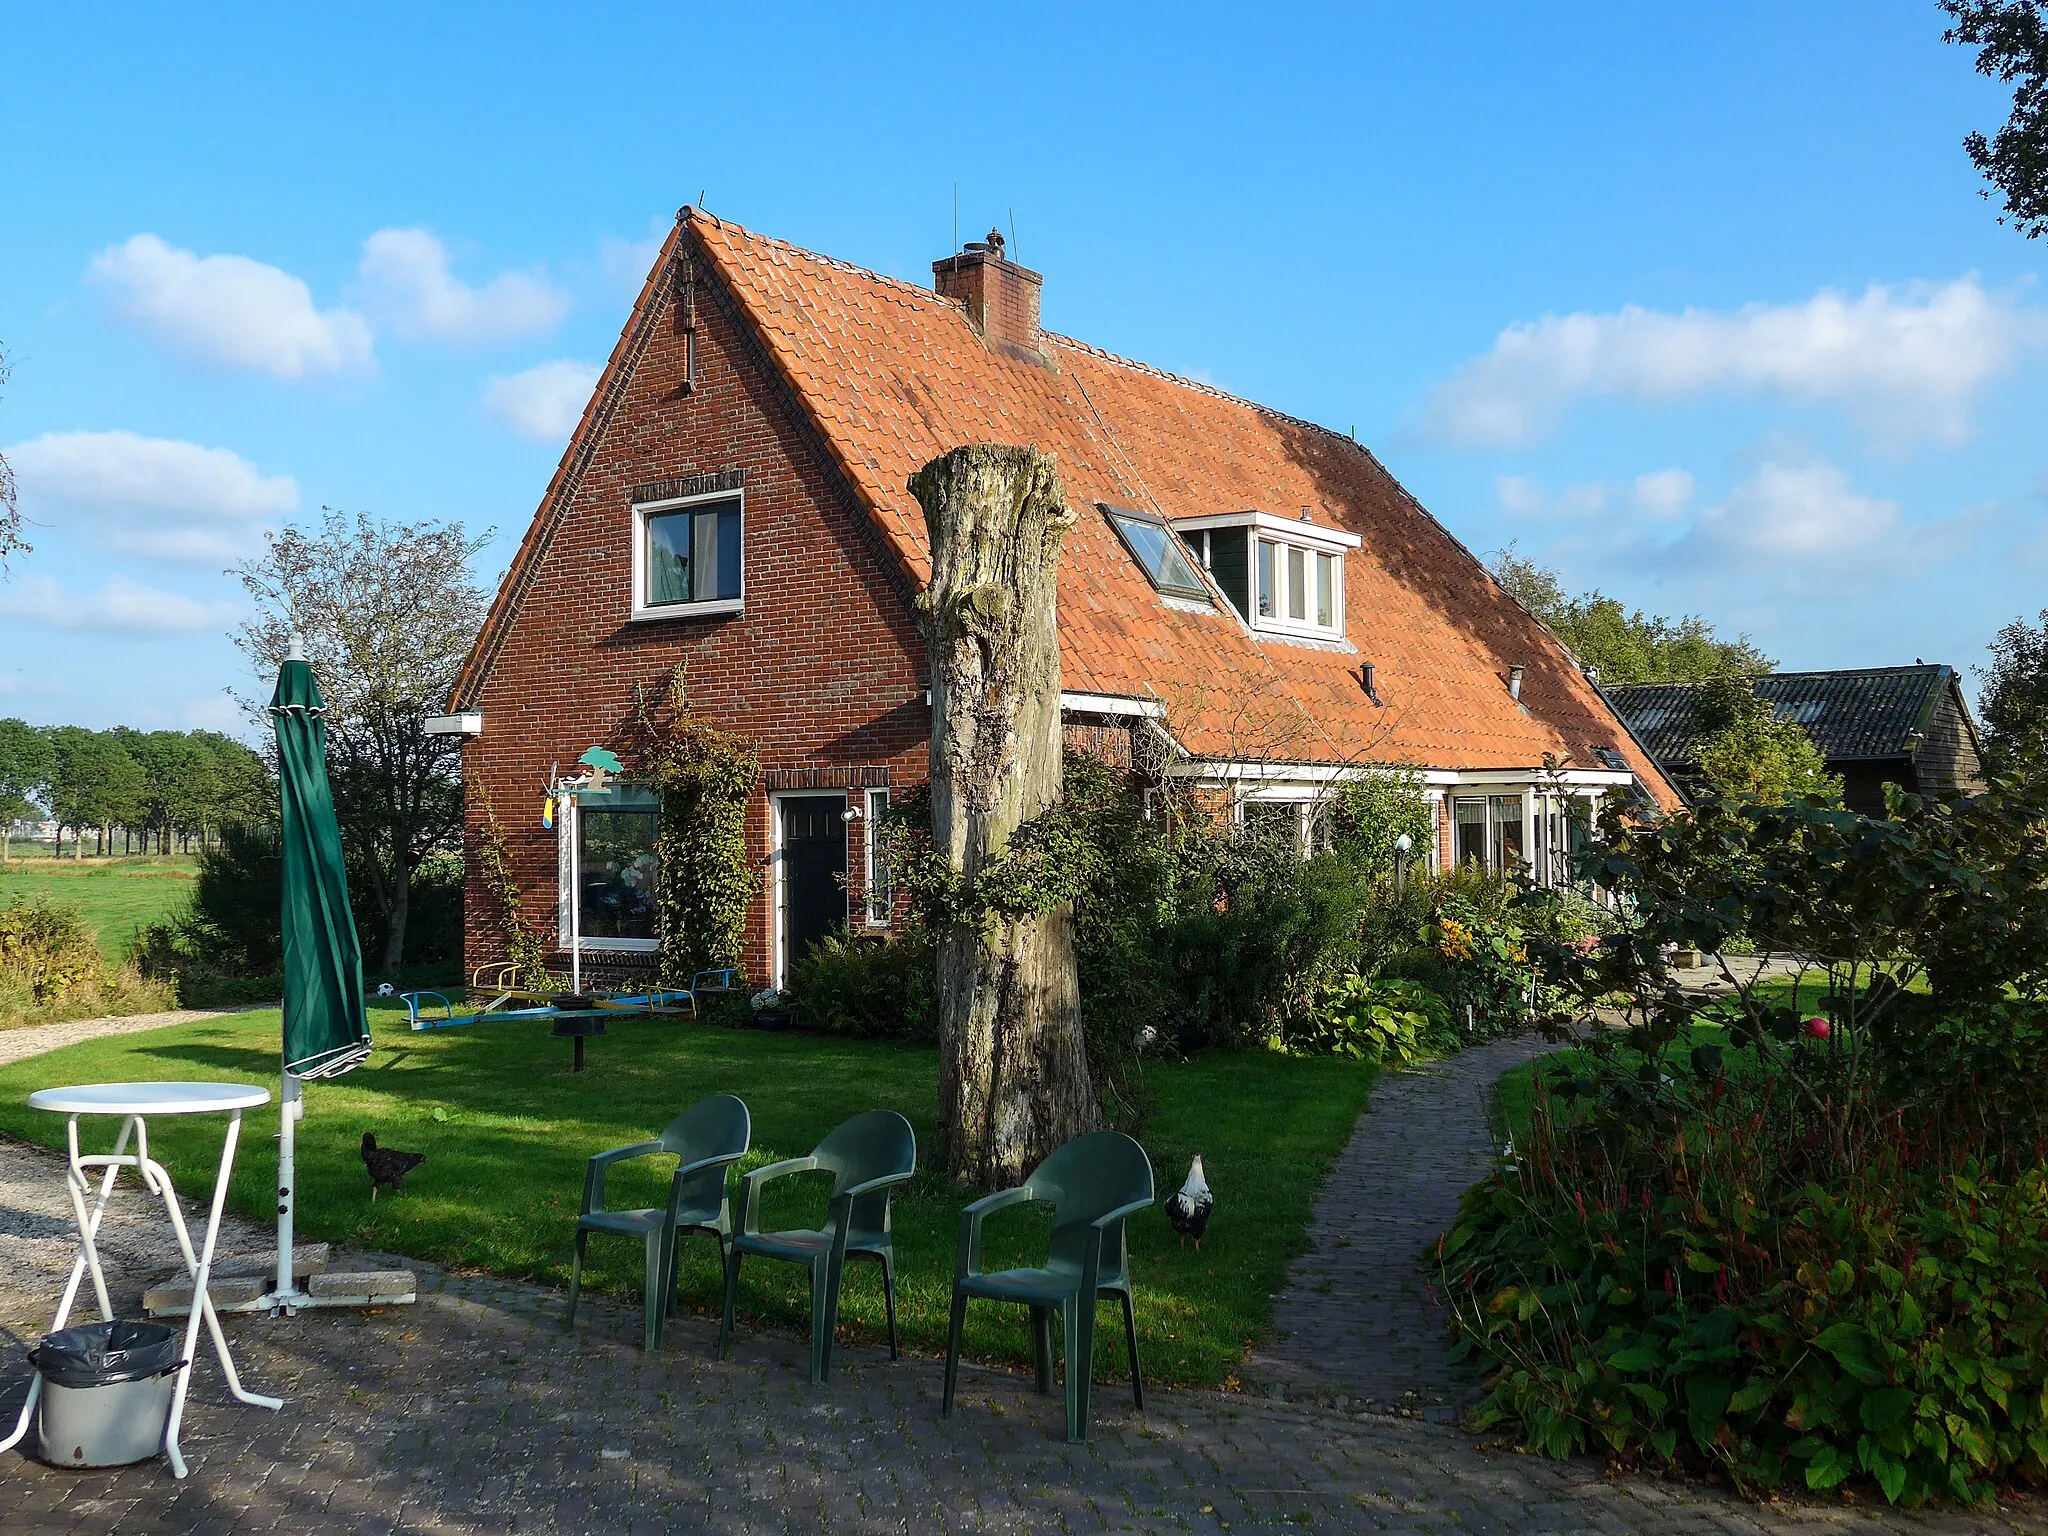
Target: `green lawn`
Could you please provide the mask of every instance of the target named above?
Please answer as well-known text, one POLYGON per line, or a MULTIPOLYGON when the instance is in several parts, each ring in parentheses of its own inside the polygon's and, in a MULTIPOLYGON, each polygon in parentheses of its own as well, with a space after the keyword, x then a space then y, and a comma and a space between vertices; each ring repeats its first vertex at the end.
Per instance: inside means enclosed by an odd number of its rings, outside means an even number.
MULTIPOLYGON (((630 1019, 589 1043, 589 1071, 570 1073, 570 1042, 551 1038, 544 1022, 505 1022, 412 1036, 388 1009, 376 1015, 379 1048, 369 1064, 337 1082, 309 1084, 299 1146, 299 1224, 303 1235, 405 1253, 448 1265, 565 1284, 585 1159, 593 1150, 643 1139, 698 1095, 727 1090, 746 1099, 754 1116, 754 1164, 802 1153, 843 1117, 877 1106, 904 1112, 927 1149, 934 1138, 937 1057, 933 1049, 630 1019), (402 1193, 371 1203, 358 1143, 367 1129, 387 1145, 430 1154, 402 1193)), ((1317 1186, 1367 1098, 1374 1070, 1358 1063, 1242 1052, 1147 1068, 1159 1105, 1145 1136, 1162 1199, 1176 1189, 1198 1150, 1219 1203, 1203 1252, 1182 1251, 1159 1208, 1130 1223, 1145 1368, 1160 1383, 1222 1385, 1262 1325, 1305 1228, 1317 1186)), ((55 1147, 64 1122, 24 1107, 28 1092, 51 1083, 192 1078, 277 1083, 278 1015, 268 1010, 85 1044, 0 1069, 0 1128, 55 1147)), ((943 1350, 960 1196, 924 1173, 896 1203, 900 1308, 907 1347, 936 1355, 943 1350)), ((801 1333, 808 1325, 801 1270, 751 1262, 742 1274, 742 1316, 801 1333)), ((232 1194, 236 1208, 259 1221, 274 1217, 274 1111, 252 1114, 232 1194)), ((198 1194, 216 1158, 220 1123, 164 1120, 152 1127, 152 1142, 187 1193, 198 1194)), ((970 1312, 967 1343, 972 1354, 1021 1366, 1030 1358, 1023 1311, 978 1303, 970 1312)), ((844 1299, 845 1337, 882 1338, 883 1300, 873 1265, 852 1266, 844 1299)), ((638 1244, 593 1238, 594 1283, 620 1298, 638 1298, 638 1244)), ((769 1222, 811 1226, 822 1216, 824 1181, 804 1175, 772 1185, 769 1222)), ((1026 1262, 1047 1227, 1036 1211, 998 1217, 989 1229, 989 1263, 1026 1262)), ((686 1305, 714 1312, 718 1285, 712 1242, 686 1242, 682 1274, 686 1305)), ((644 1162, 613 1171, 612 1203, 653 1204, 666 1185, 644 1162)), ((1120 1333, 1106 1313, 1097 1370, 1121 1377, 1120 1333)))
POLYGON ((173 855, 78 861, 43 858, 11 861, 0 866, 0 908, 19 898, 28 902, 44 896, 54 904, 75 905, 98 937, 99 947, 109 960, 119 964, 132 952, 140 927, 183 908, 189 902, 196 873, 196 858, 173 855))

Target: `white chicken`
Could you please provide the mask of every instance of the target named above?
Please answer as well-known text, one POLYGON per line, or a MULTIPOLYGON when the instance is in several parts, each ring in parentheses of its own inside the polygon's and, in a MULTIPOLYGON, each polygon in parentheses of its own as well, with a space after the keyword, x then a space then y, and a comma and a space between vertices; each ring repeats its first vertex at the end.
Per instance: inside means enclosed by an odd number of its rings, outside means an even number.
POLYGON ((1166 1211, 1170 1223, 1184 1244, 1191 1239, 1198 1252, 1215 1204, 1214 1197, 1205 1177, 1202 1156, 1196 1154, 1186 1180, 1178 1192, 1167 1202, 1166 1211))

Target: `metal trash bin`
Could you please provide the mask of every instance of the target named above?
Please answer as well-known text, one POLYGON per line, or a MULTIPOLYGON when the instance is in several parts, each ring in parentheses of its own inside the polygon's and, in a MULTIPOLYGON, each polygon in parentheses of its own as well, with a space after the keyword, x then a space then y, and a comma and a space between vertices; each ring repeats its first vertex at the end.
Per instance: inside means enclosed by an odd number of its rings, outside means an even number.
POLYGON ((57 1466, 110 1467, 141 1461, 162 1453, 181 1341, 177 1330, 141 1319, 85 1324, 47 1336, 28 1356, 42 1378, 39 1430, 42 1459, 57 1466))

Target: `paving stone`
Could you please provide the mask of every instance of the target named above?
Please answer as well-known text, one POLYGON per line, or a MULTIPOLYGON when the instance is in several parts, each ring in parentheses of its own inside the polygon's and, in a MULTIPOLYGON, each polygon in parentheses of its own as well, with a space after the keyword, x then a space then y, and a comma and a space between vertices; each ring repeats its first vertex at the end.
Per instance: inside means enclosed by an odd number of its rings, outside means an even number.
POLYGON ((1486 1120, 1492 1088, 1503 1072, 1552 1048, 1538 1037, 1515 1037, 1481 1044, 1438 1063, 1382 1075, 1346 1149, 1333 1165, 1316 1205, 1305 1252, 1293 1263, 1275 1303, 1271 1334, 1239 1373, 1248 1386, 1285 1397, 1348 1406, 1463 1405, 1477 1393, 1476 1376, 1447 1362, 1444 1310, 1429 1287, 1421 1262, 1423 1247, 1450 1225, 1461 1193, 1485 1174, 1497 1150, 1486 1120))

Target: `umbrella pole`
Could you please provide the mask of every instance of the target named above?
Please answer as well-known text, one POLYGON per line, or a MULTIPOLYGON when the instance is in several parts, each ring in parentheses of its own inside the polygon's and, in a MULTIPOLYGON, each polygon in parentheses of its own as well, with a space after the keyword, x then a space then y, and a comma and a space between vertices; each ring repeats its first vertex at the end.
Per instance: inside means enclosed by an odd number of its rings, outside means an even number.
POLYGON ((270 1300, 277 1305, 288 1307, 292 1302, 302 1299, 294 1273, 294 1213, 296 1193, 295 1162, 295 1125, 303 1116, 303 1080, 286 1069, 282 1074, 280 1101, 281 1121, 278 1175, 278 1263, 276 1287, 270 1300))
POLYGON ((572 983, 571 994, 581 996, 580 889, 580 801, 572 794, 568 799, 569 814, 568 819, 570 854, 570 889, 569 894, 572 983))

